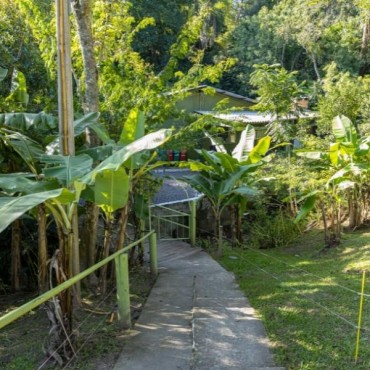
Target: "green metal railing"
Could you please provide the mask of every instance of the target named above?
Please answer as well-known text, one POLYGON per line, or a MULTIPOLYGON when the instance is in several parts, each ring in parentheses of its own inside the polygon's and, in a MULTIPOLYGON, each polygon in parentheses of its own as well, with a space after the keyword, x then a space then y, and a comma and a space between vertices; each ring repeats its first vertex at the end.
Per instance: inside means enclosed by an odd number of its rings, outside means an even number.
MULTIPOLYGON (((158 235, 158 240, 190 240, 191 245, 195 245, 196 239, 196 200, 192 200, 188 202, 189 204, 189 213, 174 209, 164 205, 153 205, 151 208, 156 210, 155 213, 151 212, 151 218, 153 218, 153 225, 158 235)), ((175 204, 179 204, 177 201, 175 204)))
POLYGON ((123 328, 129 328, 131 325, 130 298, 129 291, 129 272, 127 251, 149 238, 150 246, 150 270, 152 274, 157 275, 158 271, 157 258, 157 243, 155 231, 151 231, 134 242, 80 273, 34 299, 8 313, 0 318, 0 329, 6 326, 52 298, 73 285, 79 282, 95 271, 111 261, 115 260, 117 290, 118 318, 123 328))

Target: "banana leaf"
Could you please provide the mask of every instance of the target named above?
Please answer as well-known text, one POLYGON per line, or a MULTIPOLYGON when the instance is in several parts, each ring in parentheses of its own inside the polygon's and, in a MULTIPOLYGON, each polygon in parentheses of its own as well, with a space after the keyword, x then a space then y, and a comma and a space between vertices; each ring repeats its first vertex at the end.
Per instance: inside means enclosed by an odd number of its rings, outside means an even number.
POLYGON ((346 142, 351 143, 355 145, 357 142, 357 138, 358 138, 356 129, 349 118, 345 116, 341 115, 335 117, 332 122, 332 130, 337 142, 346 142))
POLYGON ((27 195, 18 197, 0 197, 0 212, 1 216, 0 221, 0 233, 6 228, 14 221, 33 208, 46 201, 56 200, 62 204, 66 204, 70 202, 75 200, 75 194, 66 189, 58 189, 37 193, 27 195))
POLYGON ((129 178, 124 168, 119 168, 117 171, 107 170, 102 171, 98 173, 95 179, 94 193, 95 195, 95 203, 106 213, 111 213, 125 206, 127 202, 128 198, 129 190, 129 178))
POLYGON ((255 130, 253 126, 249 125, 247 125, 247 127, 242 131, 240 139, 237 145, 234 149, 232 153, 232 156, 240 162, 243 161, 247 160, 254 146, 255 134, 255 130))
POLYGON ((134 154, 138 153, 141 151, 146 150, 153 149, 164 143, 171 135, 171 130, 167 129, 164 129, 151 133, 137 140, 118 150, 105 160, 101 163, 92 171, 81 179, 81 181, 87 184, 92 184, 95 178, 98 173, 107 170, 111 170, 115 171, 119 169, 123 164, 126 161, 134 154))
POLYGON ((85 154, 83 154, 76 156, 46 155, 45 155, 40 158, 41 162, 49 166, 50 167, 45 167, 42 171, 44 175, 48 177, 55 178, 62 184, 67 187, 71 186, 74 180, 80 179, 81 177, 85 175, 91 170, 93 162, 92 158, 85 154))

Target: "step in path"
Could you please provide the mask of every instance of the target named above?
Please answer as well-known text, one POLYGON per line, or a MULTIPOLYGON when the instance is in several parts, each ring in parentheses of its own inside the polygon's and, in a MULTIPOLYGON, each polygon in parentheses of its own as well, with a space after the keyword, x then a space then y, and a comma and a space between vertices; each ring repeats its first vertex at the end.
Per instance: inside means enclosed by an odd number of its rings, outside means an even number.
POLYGON ((206 253, 198 248, 192 248, 185 242, 173 240, 159 243, 159 276, 149 296, 138 321, 130 332, 114 370, 211 370, 237 369, 244 370, 284 370, 275 365, 268 340, 262 322, 256 317, 255 312, 236 284, 233 275, 224 269, 206 253))

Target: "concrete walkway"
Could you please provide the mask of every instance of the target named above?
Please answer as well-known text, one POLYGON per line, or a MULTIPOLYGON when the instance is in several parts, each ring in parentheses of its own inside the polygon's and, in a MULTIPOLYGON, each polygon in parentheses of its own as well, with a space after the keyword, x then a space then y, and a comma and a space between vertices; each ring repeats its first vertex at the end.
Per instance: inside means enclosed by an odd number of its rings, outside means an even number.
POLYGON ((179 241, 171 241, 159 243, 159 276, 150 294, 138 321, 130 332, 130 336, 113 370, 173 370, 177 369, 188 370, 230 369, 251 370, 282 370, 283 368, 275 366, 263 325, 234 281, 233 275, 226 271, 206 253, 198 248, 192 248, 186 243, 179 241))

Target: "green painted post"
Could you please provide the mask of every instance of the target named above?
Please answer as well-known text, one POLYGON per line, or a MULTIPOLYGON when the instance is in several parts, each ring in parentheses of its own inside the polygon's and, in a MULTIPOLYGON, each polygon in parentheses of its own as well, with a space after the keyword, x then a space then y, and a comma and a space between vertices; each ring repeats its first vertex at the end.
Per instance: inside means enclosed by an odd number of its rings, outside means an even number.
POLYGON ((149 231, 152 231, 152 213, 151 206, 149 206, 148 209, 148 219, 149 231))
POLYGON ((190 238, 190 242, 192 246, 195 246, 196 242, 196 200, 192 200, 191 202, 190 200, 190 213, 189 228, 190 238))
POLYGON ((115 258, 116 274, 117 292, 118 314, 118 318, 120 322, 122 327, 127 329, 131 327, 130 297, 129 292, 129 284, 128 261, 128 257, 127 253, 123 253, 115 258))
POLYGON ((157 245, 157 238, 156 233, 152 233, 150 236, 150 270, 152 274, 156 276, 158 273, 158 264, 157 245))

